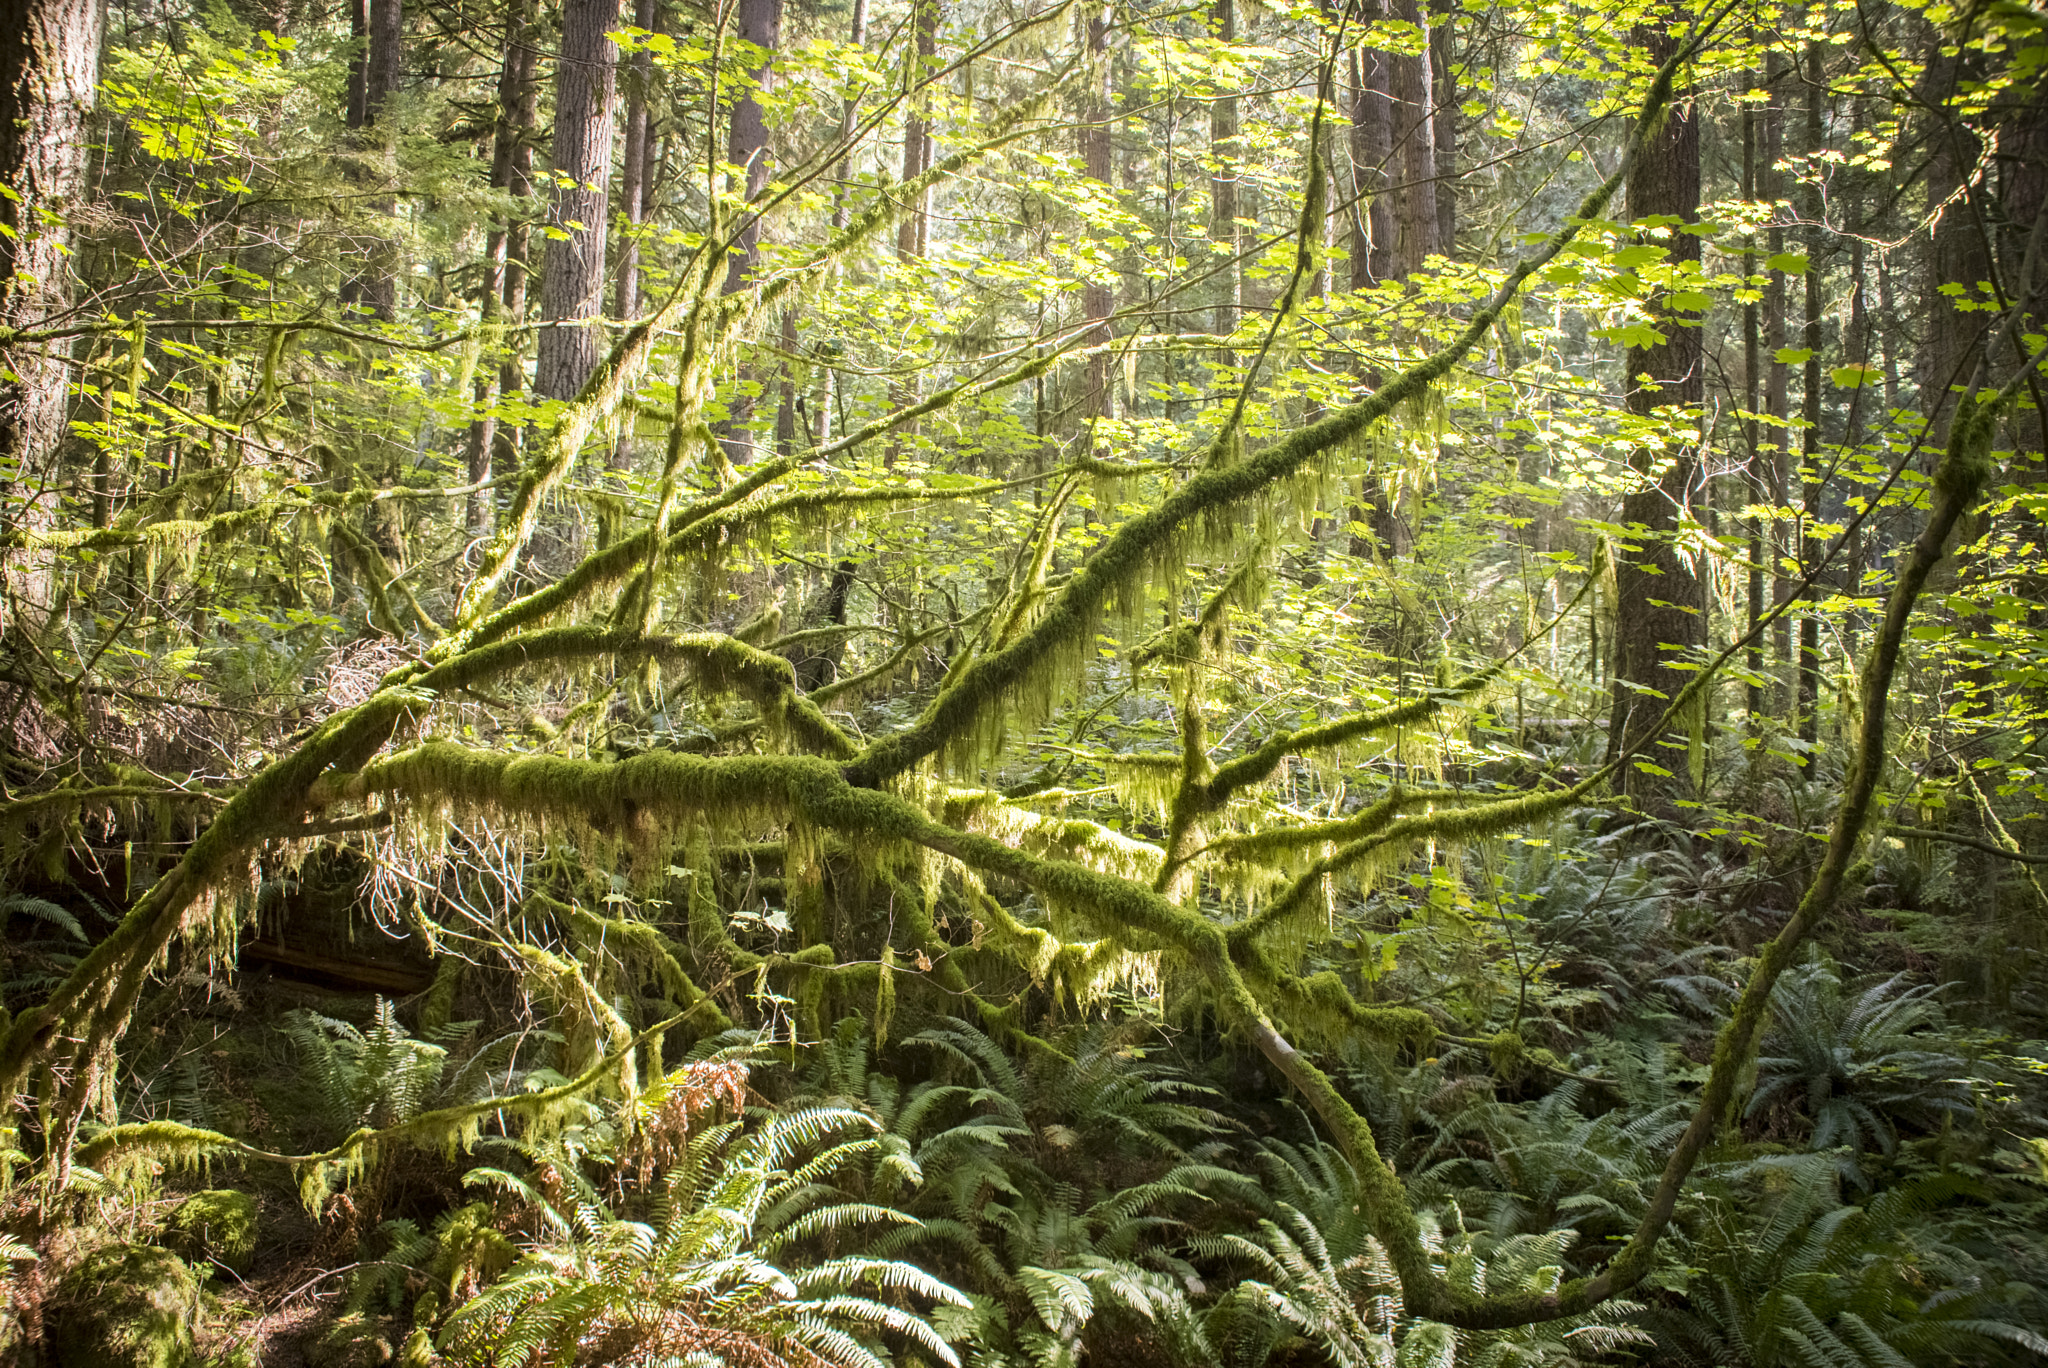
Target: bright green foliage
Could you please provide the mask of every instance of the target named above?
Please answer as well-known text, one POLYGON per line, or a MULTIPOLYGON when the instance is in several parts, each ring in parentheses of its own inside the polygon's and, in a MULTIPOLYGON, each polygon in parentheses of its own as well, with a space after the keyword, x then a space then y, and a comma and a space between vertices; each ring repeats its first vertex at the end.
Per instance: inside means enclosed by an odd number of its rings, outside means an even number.
POLYGON ((0 340, 0 1259, 110 1225, 233 1265, 250 1243, 240 1187, 295 1176, 312 1230, 272 1237, 327 1269, 314 1352, 403 1363, 1124 1366, 1990 1361, 2048 1327, 2040 1159, 2048 1118, 2042 485, 2044 22, 2038 3, 1626 6, 1607 0, 1479 0, 1453 5, 659 4, 617 13, 620 107, 584 123, 649 133, 595 189, 610 197, 600 317, 562 320, 550 272, 595 225, 565 219, 549 127, 577 123, 564 4, 492 0, 442 7, 357 7, 122 11, 105 44, 90 188, 39 227, 70 233, 65 305, 0 340), (1647 741, 1610 735, 1646 606, 1686 618, 1647 741), (539 397, 539 357, 584 322, 603 357, 575 397, 539 397), (15 441, 29 359, 63 374, 61 430, 15 441), (1701 146, 1698 212, 1643 212, 1684 147, 1701 146))
POLYGON ((692 1135, 659 1181, 650 1222, 617 1219, 588 1199, 541 1200, 541 1216, 565 1237, 562 1243, 534 1249, 486 1292, 458 1308, 440 1338, 449 1361, 514 1366, 578 1363, 584 1345, 604 1344, 609 1362, 634 1365, 730 1357, 763 1364, 827 1363, 852 1368, 876 1368, 882 1361, 868 1341, 883 1333, 898 1335, 949 1365, 959 1360, 922 1317, 895 1304, 906 1294, 943 1303, 962 1301, 959 1293, 903 1261, 854 1256, 821 1259, 786 1274, 774 1261, 780 1250, 810 1236, 853 1229, 872 1217, 857 1208, 813 1205, 796 1217, 781 1209, 788 1198, 848 1157, 844 1144, 800 1163, 802 1149, 862 1121, 857 1113, 815 1108, 779 1115, 754 1128, 730 1121, 692 1135))

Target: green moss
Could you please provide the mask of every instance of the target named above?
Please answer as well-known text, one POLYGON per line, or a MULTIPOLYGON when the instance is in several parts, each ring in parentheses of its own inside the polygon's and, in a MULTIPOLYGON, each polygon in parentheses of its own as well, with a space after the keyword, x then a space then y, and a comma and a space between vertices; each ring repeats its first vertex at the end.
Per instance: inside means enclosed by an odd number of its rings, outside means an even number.
POLYGON ((389 1318, 350 1314, 317 1327, 302 1340, 299 1347, 309 1368, 380 1368, 395 1361, 403 1335, 397 1322, 389 1318))
POLYGON ((165 1243, 201 1267, 212 1263, 239 1275, 247 1272, 255 1246, 258 1219, 256 1202, 247 1194, 230 1188, 195 1193, 175 1208, 165 1224, 169 1237, 165 1243))
POLYGON ((196 1363, 192 1330, 200 1310, 200 1281, 189 1266, 167 1249, 123 1243, 103 1246, 89 1253, 62 1276, 45 1311, 45 1339, 55 1368, 185 1368, 196 1363))

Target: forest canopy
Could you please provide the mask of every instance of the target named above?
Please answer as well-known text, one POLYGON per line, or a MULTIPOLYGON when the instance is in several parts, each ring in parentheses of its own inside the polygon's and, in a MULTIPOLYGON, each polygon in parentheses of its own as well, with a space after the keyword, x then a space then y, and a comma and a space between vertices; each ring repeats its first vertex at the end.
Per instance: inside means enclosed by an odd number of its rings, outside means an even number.
POLYGON ((2048 406, 2048 13, 2038 1, 1136 0, 6 0, 0 40, 0 1360, 38 1365, 711 1365, 751 1368, 2021 1364, 2048 1357, 2048 406))

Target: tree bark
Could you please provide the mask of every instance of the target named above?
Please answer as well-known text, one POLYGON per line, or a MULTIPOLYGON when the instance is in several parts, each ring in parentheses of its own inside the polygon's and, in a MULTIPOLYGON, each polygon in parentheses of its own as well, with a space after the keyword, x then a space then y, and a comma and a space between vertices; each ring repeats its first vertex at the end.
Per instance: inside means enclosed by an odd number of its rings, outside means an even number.
MULTIPOLYGON (((1748 450, 1745 486, 1748 502, 1759 505, 1767 501, 1770 486, 1763 468, 1764 457, 1760 419, 1762 396, 1761 313, 1758 300, 1744 304, 1744 431, 1748 450)), ((1762 717, 1768 702, 1765 677, 1764 645, 1757 630, 1765 610, 1765 563, 1768 555, 1762 519, 1754 515, 1745 519, 1748 566, 1746 590, 1746 626, 1751 639, 1745 658, 1749 678, 1746 694, 1746 713, 1753 723, 1762 717)), ((1745 103, 1741 117, 1742 157, 1742 193, 1744 200, 1753 203, 1758 199, 1760 181, 1758 164, 1760 124, 1753 105, 1745 103)), ((1744 73, 1745 89, 1755 90, 1756 74, 1753 69, 1744 73)))
MULTIPOLYGON (((1821 552, 1822 540, 1811 530, 1820 519, 1822 494, 1819 459, 1823 325, 1821 253, 1825 241, 1821 225, 1824 204, 1818 183, 1809 180, 1800 197, 1809 265, 1804 278, 1804 332, 1802 346, 1807 353, 1803 368, 1801 453, 1802 515, 1799 524, 1799 560, 1804 567, 1821 552)), ((1798 735, 1810 746, 1817 742, 1820 669, 1819 617, 1810 605, 1800 617, 1796 704, 1798 735)), ((1823 149, 1825 137, 1822 105, 1823 74, 1819 45, 1809 42, 1805 57, 1805 128, 1808 153, 1815 156, 1823 149)), ((1809 177, 1819 175, 1818 163, 1809 168, 1809 177)))
POLYGON ((1354 205, 1352 210, 1351 287, 1356 291, 1392 278, 1393 210, 1389 169, 1393 150, 1391 72, 1387 54, 1366 46, 1353 51, 1352 65, 1351 159, 1353 168, 1354 205))
MULTIPOLYGON (((629 64, 627 108, 621 171, 620 215, 624 224, 636 228, 645 222, 649 210, 650 128, 649 95, 653 77, 652 50, 643 48, 634 54, 629 64)), ((639 268, 639 241, 637 235, 627 231, 618 247, 613 315, 622 320, 637 317, 640 311, 639 268)), ((637 29, 655 33, 659 21, 657 0, 636 0, 633 24, 637 29)))
MULTIPOLYGON (((1673 541, 1692 502, 1700 471, 1697 446, 1689 435, 1633 451, 1630 462, 1647 486, 1624 498, 1621 521, 1632 529, 1633 552, 1617 552, 1617 654, 1610 745, 1615 751, 1637 743, 1692 675, 1676 666, 1706 639, 1698 581, 1673 541)), ((1648 347, 1631 347, 1626 357, 1627 403, 1632 414, 1660 417, 1674 427, 1692 423, 1704 396, 1701 339, 1696 319, 1681 320, 1661 297, 1652 301, 1653 324, 1665 339, 1648 347)), ((1673 101, 1627 184, 1630 219, 1670 216, 1690 225, 1699 217, 1700 175, 1698 110, 1681 98, 1673 101)), ((1677 49, 1669 11, 1636 28, 1633 39, 1652 63, 1662 64, 1677 49)), ((1673 262, 1699 261, 1700 238, 1670 226, 1644 233, 1643 241, 1666 247, 1673 262)), ((1670 794, 1677 783, 1632 768, 1622 781, 1629 792, 1645 799, 1670 794)), ((1668 771, 1684 768, 1668 751, 1655 759, 1668 771)))
MULTIPOLYGON (((783 0, 740 0, 737 15, 737 39, 762 51, 762 60, 748 71, 748 85, 734 102, 729 130, 727 160, 744 171, 739 191, 749 203, 766 189, 771 177, 772 154, 759 93, 774 89, 773 54, 778 50, 783 0)), ((754 443, 746 431, 756 407, 747 367, 743 367, 728 404, 728 415, 718 435, 728 461, 742 465, 752 456, 754 443)), ((735 234, 723 290, 729 294, 745 288, 757 263, 761 226, 746 208, 739 209, 743 217, 735 234)))
MULTIPOLYGON (((396 131, 387 115, 389 104, 401 85, 404 29, 403 0, 354 0, 351 11, 352 32, 363 44, 351 69, 348 90, 348 123, 357 153, 376 164, 376 171, 361 173, 365 178, 380 178, 387 189, 395 177, 396 131)), ((373 231, 364 243, 368 268, 344 281, 340 296, 344 308, 361 311, 380 322, 393 322, 396 316, 398 285, 398 246, 390 235, 373 231)), ((381 194, 368 205, 373 217, 389 220, 396 213, 396 202, 387 194, 381 194)))
POLYGON ((537 349, 535 392, 544 398, 568 400, 578 393, 606 350, 600 319, 604 301, 609 175, 615 128, 617 48, 606 35, 620 23, 620 0, 564 0, 562 51, 557 70, 555 118, 551 156, 554 178, 549 211, 550 240, 543 269, 540 334, 537 349))
MULTIPOLYGON (((1086 176, 1107 189, 1113 188, 1113 149, 1114 75, 1108 42, 1111 14, 1107 6, 1096 6, 1087 15, 1087 36, 1091 73, 1082 142, 1086 176)), ((1111 320, 1115 299, 1114 284, 1092 277, 1084 284, 1083 305, 1087 345, 1097 350, 1089 357, 1082 417, 1090 419, 1111 417, 1114 411, 1113 358, 1108 349, 1114 338, 1111 320)))
MULTIPOLYGON (((530 195, 531 132, 535 115, 534 50, 530 42, 531 0, 515 0, 507 15, 508 41, 498 84, 491 175, 492 189, 517 198, 530 195)), ((480 414, 471 424, 467 450, 467 477, 473 485, 491 478, 499 428, 493 410, 501 394, 510 390, 506 370, 517 374, 517 351, 502 359, 487 354, 475 380, 475 402, 480 414)), ((488 341, 512 313, 509 284, 515 269, 513 239, 519 212, 513 208, 494 223, 488 235, 479 304, 481 319, 488 341)), ((469 497, 468 522, 471 539, 487 538, 494 526, 495 500, 490 490, 477 490, 469 497)))
MULTIPOLYGON (((1789 366, 1776 358, 1787 346, 1787 284, 1783 271, 1767 268, 1763 305, 1764 347, 1770 355, 1765 383, 1765 400, 1767 449, 1765 474, 1770 505, 1781 510, 1789 503, 1790 485, 1789 366)), ((1766 59, 1766 100, 1762 114, 1762 150, 1759 178, 1760 194, 1775 207, 1766 237, 1767 252, 1774 257, 1784 252, 1784 233, 1775 208, 1782 187, 1775 168, 1783 153, 1783 83, 1786 70, 1779 55, 1773 51, 1766 59)), ((1769 710, 1773 716, 1783 716, 1789 695, 1787 674, 1792 664, 1791 618, 1780 614, 1771 625, 1772 665, 1769 710)), ((1790 589, 1784 566, 1790 549, 1784 542, 1779 520, 1772 518, 1766 538, 1774 601, 1790 589)))
POLYGON ((1438 5, 1429 36, 1429 61, 1432 81, 1435 191, 1438 228, 1438 251, 1447 256, 1454 256, 1457 219, 1457 130, 1458 96, 1453 62, 1454 10, 1450 4, 1438 5))
MULTIPOLYGON (((0 190, 0 327, 31 330, 66 314, 73 301, 70 216, 83 195, 105 14, 97 0, 0 0, 0 190)), ((55 462, 64 433, 68 384, 67 359, 62 350, 31 344, 0 345, 0 523, 0 532, 42 531, 53 523, 57 506, 55 462)), ((9 554, 4 595, 22 604, 30 630, 40 627, 52 599, 51 558, 44 552, 9 554)), ((0 635, 15 626, 0 598, 0 635)))
MULTIPOLYGON (((1241 250, 1236 156, 1239 133, 1239 103, 1236 95, 1220 95, 1210 105, 1210 155, 1214 165, 1210 177, 1210 240, 1222 245, 1229 259, 1224 271, 1220 297, 1215 316, 1214 331, 1225 336, 1234 331, 1242 305, 1242 267, 1236 260, 1241 250)), ((1218 41, 1233 45, 1238 39, 1236 0, 1213 0, 1212 22, 1218 41)), ((1091 40, 1095 32, 1091 22, 1091 40)))
POLYGON ((1436 115, 1431 57, 1428 49, 1431 32, 1429 17, 1416 0, 1394 0, 1393 16, 1416 26, 1423 36, 1426 51, 1418 55, 1395 54, 1391 58, 1396 147, 1398 159, 1393 273, 1404 278, 1421 269, 1430 255, 1442 252, 1437 185, 1436 115))

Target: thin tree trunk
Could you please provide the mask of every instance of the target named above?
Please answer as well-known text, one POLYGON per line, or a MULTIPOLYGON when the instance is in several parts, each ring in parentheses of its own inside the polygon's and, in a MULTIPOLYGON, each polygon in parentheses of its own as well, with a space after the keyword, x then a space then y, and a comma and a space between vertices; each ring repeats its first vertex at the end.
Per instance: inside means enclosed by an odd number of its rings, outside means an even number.
MULTIPOLYGON (((1818 184, 1808 183, 1802 193, 1802 216, 1806 221, 1807 269, 1804 280, 1804 333, 1802 345, 1807 353, 1803 369, 1801 465, 1803 515, 1799 525, 1799 560, 1803 566, 1820 553, 1823 541, 1812 530, 1820 519, 1822 495, 1819 458, 1823 327, 1821 252, 1825 242, 1821 221, 1824 206, 1818 184)), ((1796 708, 1798 735, 1810 746, 1818 740, 1820 662, 1819 617, 1810 605, 1801 616, 1796 708)), ((1823 73, 1819 46, 1809 42, 1806 53, 1805 90, 1806 144, 1811 155, 1823 149, 1824 129, 1822 105, 1823 73)))
MULTIPOLYGON (((351 10, 352 32, 364 45, 351 69, 348 90, 348 124, 357 153, 376 164, 376 172, 357 174, 377 176, 388 187, 395 178, 396 132, 387 116, 389 104, 401 84, 404 24, 403 0, 355 0, 351 10)), ((341 293, 342 305, 365 313, 380 322, 394 322, 397 308, 398 245, 388 233, 372 232, 366 240, 367 269, 344 282, 341 293)), ((396 212, 396 202, 387 195, 380 195, 368 205, 373 217, 389 220, 396 212)))
MULTIPOLYGON (((1210 156, 1214 165, 1210 177, 1210 240, 1221 245, 1230 261, 1225 267, 1213 331, 1226 336, 1235 330, 1242 305, 1242 269, 1236 259, 1241 251, 1238 192, 1239 100, 1235 95, 1221 95, 1210 104, 1210 156)), ((1234 44, 1238 39, 1236 0, 1213 0, 1212 22, 1216 38, 1224 44, 1234 44)))
MULTIPOLYGON (((1088 50, 1092 66, 1082 142, 1086 176, 1107 189, 1113 187, 1113 71, 1108 42, 1111 14, 1106 6, 1093 7, 1087 15, 1088 50)), ((1114 389, 1111 379, 1113 358, 1108 349, 1114 335, 1111 322, 1116 292, 1112 283, 1090 277, 1083 289, 1083 314, 1087 325, 1086 342, 1095 352, 1089 358, 1082 416, 1085 420, 1110 417, 1114 409, 1114 389)))
MULTIPOLYGON (((1744 431, 1747 445, 1746 488, 1749 503, 1760 504, 1767 499, 1770 484, 1763 468, 1762 433, 1759 417, 1762 401, 1762 340, 1759 302, 1754 299, 1744 304, 1744 431)), ((1746 593, 1746 621, 1751 643, 1745 655, 1748 674, 1746 712, 1752 722, 1761 718, 1768 703, 1764 675, 1764 645, 1757 630, 1765 608, 1767 546, 1761 517, 1753 515, 1745 519, 1748 566, 1746 593)), ((1759 122, 1753 105, 1745 103, 1741 118, 1743 199, 1754 204, 1759 194, 1758 154, 1759 122)), ((1753 91, 1757 74, 1753 70, 1744 73, 1744 87, 1753 91)))
MULTIPOLYGON (((529 25, 519 37, 520 61, 514 120, 520 134, 513 146, 508 192, 516 202, 535 199, 533 167, 535 135, 539 126, 538 36, 530 9, 526 11, 529 25)), ((508 224, 503 294, 502 320, 509 329, 526 322, 532 274, 532 221, 529 215, 515 210, 508 224)), ((513 472, 521 461, 525 430, 519 424, 500 424, 492 445, 492 469, 499 476, 513 472)), ((522 347, 509 347, 500 365, 499 388, 501 398, 520 394, 526 387, 526 366, 522 347)))
MULTIPOLYGON (((0 0, 0 195, 0 328, 32 329, 66 312, 73 298, 70 217, 84 194, 104 16, 99 0, 0 0)), ((53 468, 64 436, 69 382, 66 354, 58 348, 0 343, 0 468, 12 469, 13 487, 0 485, 0 533, 14 534, 49 529, 56 517, 58 472, 53 468)), ((46 552, 11 552, 0 559, 0 635, 18 625, 40 631, 54 599, 53 561, 46 552), (8 622, 8 599, 20 606, 25 622, 8 622)))
POLYGON ((540 397, 567 400, 577 395, 606 350, 602 326, 609 199, 607 191, 615 129, 617 48, 606 35, 619 26, 620 0, 564 0, 562 52, 557 71, 555 117, 551 155, 554 180, 549 209, 550 237, 542 276, 541 331, 537 346, 535 390, 540 397))
MULTIPOLYGON (((516 0, 507 15, 508 43, 498 85, 491 176, 492 188, 509 196, 531 191, 519 164, 522 153, 530 160, 534 50, 526 41, 532 0, 516 0)), ((506 384, 505 369, 517 366, 515 352, 509 363, 487 354, 475 380, 475 402, 480 414, 469 427, 466 476, 473 485, 491 479, 498 426, 493 410, 506 384)), ((498 328, 507 318, 512 240, 517 209, 511 209, 493 225, 487 237, 484 278, 480 290, 480 315, 488 343, 502 344, 498 328)), ((473 541, 487 537, 493 529, 496 502, 491 490, 478 490, 469 495, 468 530, 473 541)))
MULTIPOLYGON (((650 131, 649 94, 653 77, 652 51, 642 47, 630 60, 627 79, 627 108, 621 171, 620 215, 625 224, 636 228, 645 222, 649 207, 650 131)), ((624 233, 618 249, 613 313, 620 320, 635 318, 640 314, 639 266, 640 242, 636 233, 624 233)), ((658 26, 658 0, 635 0, 634 27, 652 33, 658 26)))
MULTIPOLYGON (((849 96, 843 101, 838 135, 840 144, 847 154, 838 163, 830 224, 836 230, 846 227, 853 174, 851 152, 859 102, 849 96)), ((821 444, 829 439, 832 429, 832 414, 837 396, 838 376, 837 369, 827 364, 820 367, 818 402, 812 430, 814 440, 821 444)), ((863 48, 865 44, 868 11, 867 0, 853 0, 847 41, 853 48, 863 48)))
MULTIPOLYGON (((1777 359, 1787 346, 1787 286, 1783 271, 1768 269, 1763 301, 1765 348, 1771 354, 1765 385, 1766 429, 1769 449, 1767 466, 1769 502, 1778 510, 1789 504, 1790 467, 1789 364, 1777 359)), ((1775 206, 1780 194, 1780 181, 1775 169, 1783 150, 1783 85, 1785 70, 1781 57, 1774 51, 1767 55, 1765 102, 1762 117, 1762 152, 1759 176, 1761 196, 1775 206)), ((1782 716, 1787 708, 1792 653, 1791 618, 1780 614, 1771 624, 1771 715, 1782 716)), ((1779 520, 1772 518, 1767 539, 1772 571, 1772 600, 1780 599, 1791 584, 1784 571, 1789 548, 1783 540, 1779 520)), ((1784 252, 1784 234, 1775 210, 1766 237, 1767 254, 1774 257, 1784 252)))
MULTIPOLYGON (((1617 651, 1610 747, 1618 749, 1638 743, 1691 676, 1683 657, 1706 641, 1699 582, 1673 542, 1684 512, 1691 507, 1700 475, 1697 444, 1689 433, 1631 453, 1631 463, 1647 486, 1623 499, 1621 522, 1632 529, 1633 552, 1616 552, 1617 651)), ((1700 331, 1675 317, 1661 296, 1650 304, 1663 342, 1629 349, 1626 360, 1630 412, 1659 419, 1678 429, 1692 426, 1704 395, 1700 331)), ((1651 144, 1630 175, 1627 192, 1629 217, 1671 216, 1688 225, 1699 218, 1700 156, 1698 110, 1680 97, 1668 108, 1651 144)), ((1672 12, 1664 11, 1636 28, 1632 39, 1653 64, 1664 62, 1676 49, 1672 12)), ((1699 261, 1699 237, 1668 229, 1643 240, 1667 248, 1673 262, 1699 261)), ((1633 769, 1622 777, 1628 792, 1644 798, 1669 796, 1677 787, 1676 780, 1633 769)), ((1685 764, 1667 749, 1653 761, 1674 774, 1685 764)))
POLYGON ((1447 256, 1455 256, 1457 217, 1457 129, 1458 97, 1453 58, 1454 22, 1455 9, 1449 4, 1437 5, 1430 33, 1429 59, 1432 79, 1435 189, 1438 224, 1438 250, 1447 256))
MULTIPOLYGON (((741 0, 737 13, 737 38, 763 52, 761 63, 748 72, 748 83, 733 104, 728 141, 727 162, 744 170, 740 193, 748 203, 765 190, 770 180, 773 159, 760 94, 772 90, 775 76, 772 59, 779 47, 783 0, 741 0)), ((719 437, 727 460, 736 465, 747 463, 755 445, 746 430, 753 417, 755 403, 746 367, 742 367, 739 384, 734 386, 719 437)), ((746 288, 758 259, 761 225, 746 208, 740 208, 742 218, 735 233, 723 290, 729 294, 746 288)))

